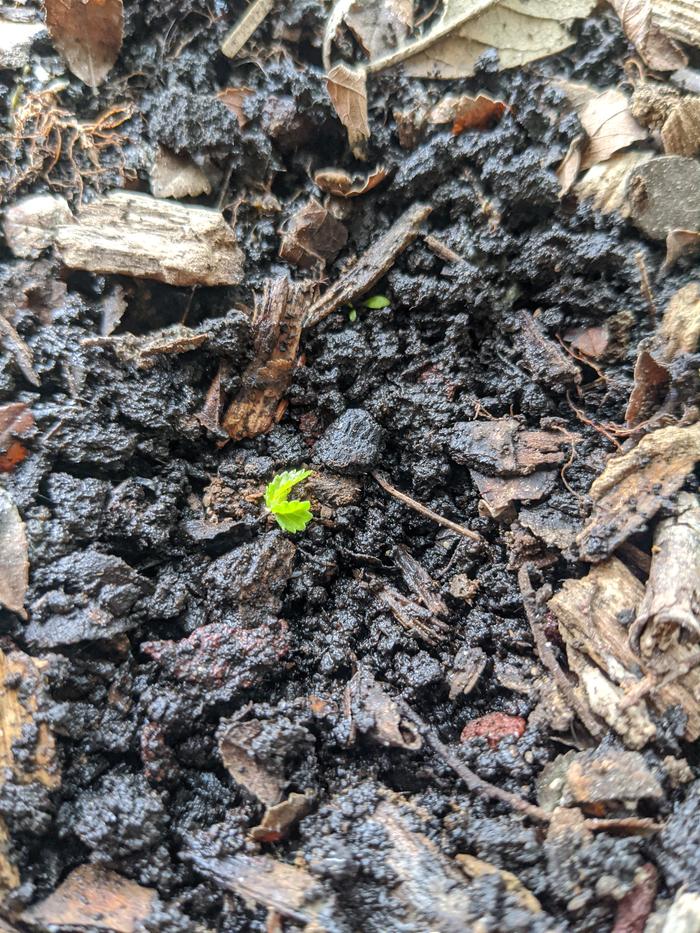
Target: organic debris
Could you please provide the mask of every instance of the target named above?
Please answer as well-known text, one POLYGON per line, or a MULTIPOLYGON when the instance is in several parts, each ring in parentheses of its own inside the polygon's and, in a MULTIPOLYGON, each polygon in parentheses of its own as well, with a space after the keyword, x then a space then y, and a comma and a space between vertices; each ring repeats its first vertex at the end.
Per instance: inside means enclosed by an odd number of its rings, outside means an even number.
POLYGON ((7 473, 12 471, 26 458, 28 451, 23 441, 26 435, 32 432, 34 425, 34 418, 26 404, 18 402, 0 406, 0 473, 7 473))
POLYGON ((651 0, 611 0, 612 5, 619 17, 623 28, 630 41, 636 48, 644 62, 652 69, 663 71, 673 71, 687 65, 687 57, 679 47, 662 30, 657 21, 651 0))
POLYGON ((243 273, 243 255, 236 241, 235 234, 218 211, 202 207, 186 206, 126 191, 116 191, 81 208, 74 222, 59 227, 55 244, 63 261, 69 267, 93 272, 118 274, 159 280, 174 285, 231 285, 241 281, 243 273))
POLYGON ((44 0, 47 24, 52 40, 74 74, 90 87, 95 88, 102 83, 117 59, 123 42, 124 17, 122 0, 89 0, 85 2, 78 0, 44 0))
POLYGON ((428 116, 428 121, 435 124, 452 123, 452 135, 457 135, 467 130, 491 128, 498 123, 508 108, 505 102, 496 100, 485 94, 479 94, 475 97, 447 95, 433 107, 428 116))
POLYGON ((348 235, 347 228, 316 200, 313 199, 297 210, 290 219, 280 243, 279 253, 281 258, 303 269, 309 269, 315 266, 323 267, 334 260, 347 241, 348 235))
POLYGON ((177 155, 169 151, 164 146, 159 146, 150 172, 151 193, 158 198, 169 198, 180 199, 184 197, 197 197, 203 194, 211 194, 211 184, 205 173, 194 161, 191 157, 181 154, 177 155))
POLYGON ((651 159, 633 168, 626 179, 627 213, 634 224, 649 238, 655 240, 664 240, 670 232, 677 230, 700 230, 700 162, 694 159, 678 156, 665 156, 651 159))
POLYGON ((227 35, 221 45, 221 51, 230 58, 235 57, 271 11, 275 5, 275 0, 253 0, 239 21, 227 35))
POLYGON ((348 198, 360 196, 372 190, 388 176, 388 169, 379 166, 366 176, 352 175, 341 169, 325 169, 317 171, 313 177, 314 182, 321 190, 338 197, 348 198))
POLYGON ((29 575, 29 566, 25 526, 17 508, 8 492, 0 487, 0 605, 26 619, 26 613, 24 607, 29 575))
POLYGON ((43 250, 51 246, 55 241, 59 227, 74 220, 66 199, 58 196, 44 195, 32 195, 17 201, 6 209, 3 224, 3 232, 7 244, 15 256, 23 258, 37 258, 43 250))
POLYGON ((329 96, 340 120, 347 132, 349 146, 357 159, 365 159, 365 148, 370 136, 367 106, 367 95, 364 72, 356 71, 341 64, 335 66, 328 72, 326 80, 329 96))
POLYGON ((422 748, 422 740, 411 723, 403 717, 397 705, 367 669, 360 669, 348 683, 345 693, 345 708, 348 720, 349 737, 348 744, 354 744, 358 732, 366 735, 371 739, 383 746, 401 748, 413 751, 422 748))

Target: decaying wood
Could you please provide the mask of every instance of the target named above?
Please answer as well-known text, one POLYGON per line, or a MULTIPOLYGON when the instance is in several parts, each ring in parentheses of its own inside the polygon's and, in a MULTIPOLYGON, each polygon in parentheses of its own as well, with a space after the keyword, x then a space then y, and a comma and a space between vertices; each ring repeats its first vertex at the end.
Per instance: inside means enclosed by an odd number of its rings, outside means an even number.
POLYGON ((404 546, 398 545, 393 556, 403 576, 405 583, 414 593, 425 607, 435 615, 446 617, 449 612, 448 608, 438 591, 437 586, 423 566, 416 560, 404 546))
POLYGON ((642 603, 630 631, 630 642, 635 649, 640 650, 657 668, 664 666, 666 651, 670 642, 685 634, 696 644, 700 637, 700 497, 689 493, 679 493, 675 514, 659 522, 655 532, 650 573, 642 603))
POLYGON ((233 285, 242 281, 244 256, 237 243, 234 232, 217 210, 157 199, 146 194, 123 191, 115 191, 82 207, 74 222, 58 228, 56 245, 65 264, 70 267, 98 273, 107 273, 154 279, 178 286, 205 285, 233 285))
POLYGON ((24 605, 29 576, 28 546, 25 527, 17 508, 8 492, 0 487, 0 605, 26 619, 27 617, 24 605))
POLYGON ((421 639, 431 646, 437 646, 448 637, 450 630, 449 626, 429 609, 401 593, 391 585, 376 578, 370 576, 369 585, 379 601, 388 609, 399 624, 410 634, 421 639))
POLYGON ((287 837, 293 826, 301 819, 310 812, 313 798, 310 794, 291 793, 288 798, 267 808, 259 825, 252 827, 250 834, 251 838, 258 842, 276 842, 287 837))
MULTIPOLYGON (((569 665, 579 678, 578 694, 585 699, 592 711, 605 720, 630 749, 639 749, 655 737, 656 728, 649 714, 651 709, 661 715, 672 706, 680 706, 687 716, 685 738, 692 742, 700 736, 700 670, 696 665, 682 676, 670 682, 662 682, 645 698, 630 706, 626 701, 628 696, 655 671, 652 662, 634 652, 628 641, 628 629, 622 622, 636 618, 644 596, 644 587, 618 559, 612 558, 593 567, 587 576, 579 580, 568 580, 548 603, 556 618, 566 646, 569 665)), ((668 647, 664 655, 664 665, 670 670, 683 667, 686 661, 697 653, 695 646, 675 643, 668 647)))
POLYGON ((252 321, 254 356, 243 375, 241 389, 226 411, 222 426, 233 440, 253 437, 270 429, 275 421, 280 401, 290 385, 296 363, 304 318, 312 296, 313 284, 307 281, 297 282, 282 277, 266 282, 262 299, 256 302, 252 321))
POLYGON ((59 930, 96 929, 121 933, 136 933, 143 928, 159 899, 154 889, 143 887, 113 871, 87 864, 75 868, 51 895, 24 911, 21 919, 33 928, 59 930))
POLYGON ((580 384, 581 376, 579 369, 565 353, 543 333, 535 317, 529 311, 521 311, 517 313, 518 329, 518 338, 517 345, 523 355, 523 363, 536 381, 550 386, 555 385, 580 384))
POLYGON ((651 3, 654 19, 662 31, 675 39, 695 47, 700 47, 700 7, 692 0, 651 0, 651 3))
POLYGON ((282 792, 286 782, 283 774, 271 771, 256 760, 252 746, 261 729, 259 721, 254 719, 243 721, 234 720, 223 720, 218 733, 219 749, 223 763, 236 782, 244 787, 268 807, 278 804, 282 798, 282 792))
POLYGON ((431 206, 416 204, 406 210, 396 222, 373 243, 371 247, 350 266, 322 296, 309 307, 304 320, 304 327, 314 326, 343 304, 355 301, 363 295, 390 269, 398 255, 415 240, 419 233, 420 225, 431 212, 431 206))
POLYGON ((448 528, 454 532, 473 541, 483 544, 484 540, 481 535, 440 515, 399 490, 378 473, 373 471, 372 475, 376 482, 389 494, 422 515, 448 528))
POLYGON ((128 333, 87 338, 81 341, 81 345, 87 347, 110 347, 119 360, 140 369, 147 369, 155 365, 157 357, 182 354, 196 349, 207 341, 209 337, 208 332, 196 331, 181 324, 176 324, 142 335, 128 333))
POLYGON ((401 748, 413 751, 421 748, 422 741, 412 724, 403 717, 396 703, 376 680, 369 670, 360 667, 346 687, 344 698, 346 716, 349 722, 349 733, 348 744, 354 744, 358 732, 366 734, 380 745, 401 748))
POLYGON ((667 504, 684 483, 686 477, 700 458, 700 422, 689 426, 671 426, 659 429, 645 436, 631 451, 611 458, 602 473, 591 485, 590 495, 594 502, 594 510, 578 539, 581 558, 591 562, 603 560, 632 535, 643 528, 662 506, 667 504))
POLYGON ((327 891, 319 880, 302 867, 278 861, 272 857, 239 855, 225 858, 192 847, 184 850, 183 856, 201 874, 223 888, 233 892, 246 900, 251 900, 279 913, 284 917, 302 924, 314 924, 314 929, 319 930, 327 928, 323 920, 332 923, 337 910, 335 896, 327 891))
POLYGON ((518 418, 507 417, 486 421, 456 422, 449 440, 450 456, 456 461, 489 476, 526 476, 533 473, 539 468, 563 463, 566 457, 563 448, 576 440, 576 436, 562 431, 528 430, 518 418))
POLYGON ((235 57, 248 40, 275 6, 276 0, 253 0, 244 14, 241 18, 225 37, 221 45, 221 51, 229 58, 235 57))

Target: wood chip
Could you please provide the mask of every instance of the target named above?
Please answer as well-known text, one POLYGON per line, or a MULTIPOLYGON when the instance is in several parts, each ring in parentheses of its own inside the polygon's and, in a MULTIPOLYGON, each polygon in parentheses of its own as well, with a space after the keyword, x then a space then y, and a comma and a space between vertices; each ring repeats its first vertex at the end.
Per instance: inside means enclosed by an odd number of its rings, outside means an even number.
POLYGON ((700 232, 679 229, 669 231, 666 237, 666 257, 662 268, 663 272, 668 272, 683 255, 695 255, 700 249, 700 232))
POLYGON ((277 0, 252 0, 245 13, 224 39, 221 45, 221 50, 227 57, 232 58, 236 56, 273 8, 277 0))
POLYGON ((683 156, 696 156, 700 150, 700 96, 688 96, 680 99, 667 118, 661 130, 661 137, 665 153, 683 156))
POLYGON ((335 283, 328 288, 321 297, 309 307, 304 320, 304 327, 314 326, 343 304, 355 301, 361 297, 390 269, 398 255, 415 240, 419 233, 421 224, 431 212, 431 207, 421 204, 415 204, 408 208, 388 230, 377 238, 367 251, 352 264, 335 283))
POLYGON ((540 468, 563 463, 565 459, 563 448, 576 438, 568 438, 561 432, 533 430, 527 430, 518 419, 507 417, 490 421, 457 422, 454 426, 448 445, 452 460, 490 476, 527 476, 540 468))
POLYGON ((654 158, 635 168, 628 175, 626 189, 629 218, 648 238, 663 241, 671 230, 700 230, 700 162, 694 159, 678 156, 666 156, 654 158))
POLYGON ((279 803, 267 808, 260 824, 253 827, 250 833, 251 838, 257 842, 263 842, 268 843, 277 842, 287 837, 297 822, 310 812, 312 804, 312 796, 307 794, 291 793, 289 797, 279 803))
POLYGON ((140 278, 149 278, 180 286, 203 285, 230 285, 239 283, 243 277, 243 254, 237 244, 234 232, 218 211, 198 206, 188 206, 157 199, 145 194, 117 190, 82 207, 74 223, 63 226, 58 231, 57 244, 61 257, 67 266, 92 272, 120 274, 140 278))
POLYGON ((54 44, 66 61, 71 72, 92 88, 101 84, 116 61, 123 41, 123 0, 44 0, 47 26, 54 44))
POLYGON ((651 0, 654 19, 665 33, 678 41, 684 42, 696 48, 700 48, 700 8, 694 0, 651 0))
POLYGON ((349 745, 355 744, 357 732, 365 734, 380 745, 418 751, 422 746, 422 740, 411 722, 405 718, 392 698, 375 679, 369 670, 360 667, 357 672, 349 682, 345 691, 345 704, 349 726, 349 745))
POLYGON ((219 751, 224 765, 236 782, 244 787, 268 807, 279 803, 282 798, 282 792, 286 782, 282 772, 274 772, 256 760, 253 745, 255 738, 261 733, 261 726, 258 720, 239 721, 235 718, 231 720, 222 720, 218 734, 219 751))
POLYGON ((275 422, 282 399, 290 385, 296 363, 303 322, 313 294, 313 284, 307 281, 295 283, 284 277, 266 281, 262 298, 256 302, 252 321, 254 357, 243 374, 241 389, 226 411, 222 424, 229 436, 235 440, 252 437, 268 431, 275 422))
POLYGON ((657 655, 665 653, 669 645, 683 637, 696 643, 700 640, 700 499, 697 495, 681 492, 678 497, 675 514, 660 521, 655 531, 650 573, 644 597, 630 631, 630 643, 661 670, 665 665, 665 659, 657 655))
POLYGON ((340 63, 327 73, 326 82, 329 96, 339 118, 347 132, 349 145, 356 158, 361 159, 366 157, 365 149, 370 136, 367 105, 366 76, 363 70, 354 70, 340 63))
MULTIPOLYGON (((644 587, 620 560, 612 558, 592 568, 585 578, 566 581, 548 604, 558 621, 560 633, 566 645, 569 665, 579 678, 579 692, 589 705, 632 749, 640 749, 656 736, 656 727, 648 712, 663 714, 671 707, 680 706, 688 718, 684 737, 692 742, 700 736, 700 708, 696 698, 700 693, 700 668, 695 666, 673 682, 661 684, 645 698, 627 708, 625 700, 653 669, 644 657, 637 655, 628 643, 628 629, 622 621, 635 618, 644 595, 644 587)), ((675 644, 670 647, 665 660, 670 665, 682 667, 684 660, 694 653, 693 646, 675 644)))
POLYGON ((170 198, 179 199, 185 197, 197 197, 203 194, 211 193, 211 183, 204 172, 188 154, 175 155, 163 146, 159 146, 152 166, 149 173, 151 192, 156 198, 170 198))
POLYGON ((81 865, 74 869, 51 895, 24 911, 21 920, 33 927, 49 928, 58 931, 93 929, 108 931, 112 933, 138 933, 148 919, 158 901, 156 889, 146 888, 112 871, 93 865, 81 865))
POLYGON ((687 58, 680 48, 663 32, 653 15, 652 0, 609 0, 619 17, 624 31, 630 41, 636 48, 646 65, 653 69, 663 71, 673 71, 687 65, 687 58))
POLYGON ((323 191, 338 197, 348 198, 357 197, 366 193, 373 189, 387 177, 389 173, 385 167, 379 166, 365 176, 351 175, 343 169, 328 168, 317 171, 313 178, 314 183, 323 191))
POLYGON ((29 571, 28 548, 25 527, 18 510, 8 492, 0 487, 0 605, 26 619, 27 615, 24 607, 28 585, 29 571))
POLYGON ((347 241, 348 235, 347 228, 331 214, 329 210, 314 199, 310 199, 306 204, 302 206, 292 215, 280 243, 279 254, 281 258, 303 269, 309 269, 315 266, 323 267, 334 260, 347 241))
POLYGON ((44 249, 53 245, 58 228, 62 225, 72 222, 73 218, 67 201, 60 196, 44 195, 31 195, 15 202, 6 208, 3 224, 3 231, 7 244, 15 256, 23 258, 37 258, 44 249))
POLYGON ((644 527, 684 484, 686 478, 700 458, 700 423, 689 426, 670 426, 656 430, 646 436, 629 452, 612 457, 608 462, 602 474, 594 480, 589 493, 594 503, 592 515, 577 540, 581 558, 591 562, 601 561, 612 554, 618 546, 644 527))

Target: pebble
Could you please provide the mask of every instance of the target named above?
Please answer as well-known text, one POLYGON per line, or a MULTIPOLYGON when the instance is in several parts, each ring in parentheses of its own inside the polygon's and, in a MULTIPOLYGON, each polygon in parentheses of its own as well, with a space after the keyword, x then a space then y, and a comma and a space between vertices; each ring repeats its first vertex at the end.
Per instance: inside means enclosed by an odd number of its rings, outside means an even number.
POLYGON ((380 454, 383 437, 382 429, 369 413, 361 409, 349 409, 329 426, 315 446, 315 455, 330 469, 343 473, 358 474, 368 471, 374 466, 380 454))

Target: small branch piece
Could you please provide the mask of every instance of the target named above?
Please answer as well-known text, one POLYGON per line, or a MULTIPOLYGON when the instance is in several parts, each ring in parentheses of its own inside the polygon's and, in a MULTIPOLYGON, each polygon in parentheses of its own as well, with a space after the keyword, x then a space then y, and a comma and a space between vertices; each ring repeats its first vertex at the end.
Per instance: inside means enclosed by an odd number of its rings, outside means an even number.
POLYGON ((221 46, 221 51, 229 58, 235 57, 255 31, 261 24, 275 5, 275 0, 253 0, 245 13, 224 39, 221 46))
POLYGON ((399 490, 378 473, 373 470, 372 475, 376 482, 389 494, 415 511, 458 534, 482 545, 485 543, 481 535, 440 515, 399 490))
POLYGON ((430 206, 417 204, 411 207, 383 234, 376 240, 363 256, 344 272, 336 282, 308 309, 304 322, 304 327, 311 327, 323 320, 340 306, 357 300, 371 288, 392 266, 396 258, 418 235, 420 226, 432 210, 430 206))

